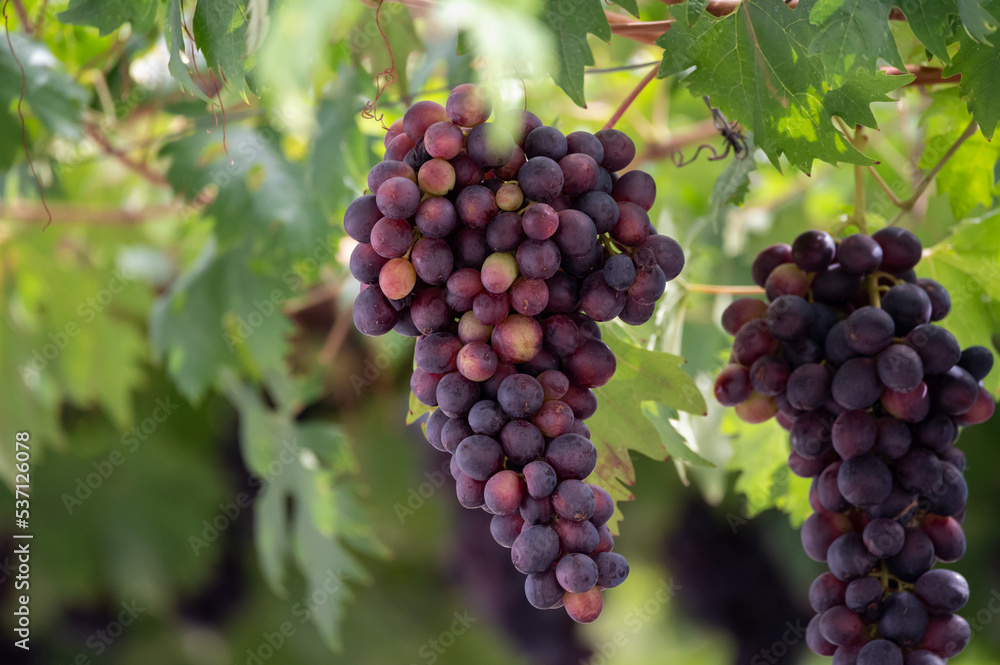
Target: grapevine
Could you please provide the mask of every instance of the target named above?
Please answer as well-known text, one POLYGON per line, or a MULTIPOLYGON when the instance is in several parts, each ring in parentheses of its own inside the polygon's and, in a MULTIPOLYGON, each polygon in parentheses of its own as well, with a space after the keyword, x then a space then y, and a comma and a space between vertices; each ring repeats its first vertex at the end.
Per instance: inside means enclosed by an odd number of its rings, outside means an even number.
POLYGON ((967 458, 955 444, 960 427, 986 422, 994 412, 994 401, 981 383, 993 367, 993 354, 982 345, 961 349, 954 336, 939 324, 952 308, 949 293, 935 280, 915 276, 923 249, 917 237, 902 228, 887 227, 871 235, 853 234, 838 242, 825 231, 806 231, 789 244, 775 244, 760 252, 752 266, 753 281, 764 289, 768 302, 748 297, 734 301, 721 316, 724 329, 735 336, 729 365, 720 372, 714 386, 715 397, 747 423, 759 423, 774 417, 790 434, 789 466, 796 475, 813 479, 809 499, 814 511, 800 532, 806 555, 829 566, 810 587, 809 600, 816 614, 809 624, 805 640, 816 654, 833 657, 834 665, 937 665, 961 652, 972 636, 968 622, 957 614, 970 597, 967 581, 955 571, 933 568, 937 561, 953 563, 963 556, 967 545, 962 527, 968 490, 963 474, 967 458))

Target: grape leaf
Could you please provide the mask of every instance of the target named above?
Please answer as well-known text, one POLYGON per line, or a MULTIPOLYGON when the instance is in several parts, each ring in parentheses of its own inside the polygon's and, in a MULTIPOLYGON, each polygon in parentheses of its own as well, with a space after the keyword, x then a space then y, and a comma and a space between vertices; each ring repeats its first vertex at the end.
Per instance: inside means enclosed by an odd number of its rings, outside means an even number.
POLYGON ((191 28, 197 45, 202 52, 208 64, 228 77, 234 75, 242 66, 246 51, 246 30, 247 0, 217 0, 213 3, 197 3, 192 19, 191 28))
POLYGON ((894 3, 904 14, 910 28, 928 51, 945 63, 951 62, 947 45, 953 41, 953 32, 950 18, 956 14, 955 0, 921 0, 917 2, 898 2, 894 3))
MULTIPOLYGON (((635 473, 629 451, 634 450, 656 460, 666 460, 671 449, 681 444, 665 428, 668 408, 701 414, 707 409, 704 399, 694 382, 681 368, 682 358, 669 354, 644 350, 608 335, 604 341, 616 355, 617 367, 614 377, 606 384, 594 390, 598 400, 598 410, 586 423, 591 431, 591 438, 598 450, 598 461, 592 480, 606 489, 616 502, 631 500, 633 496, 627 486, 635 484, 635 473), (645 408, 657 419, 657 423, 644 415, 643 401, 656 402, 645 408), (664 437, 661 430, 669 435, 664 437)), ((614 533, 622 515, 617 512, 609 526, 614 533)))
POLYGON ((312 618, 325 642, 333 649, 340 649, 340 625, 351 590, 347 583, 367 583, 371 580, 353 552, 360 552, 375 558, 386 557, 387 551, 377 538, 348 478, 357 472, 357 461, 341 429, 333 423, 317 422, 296 423, 291 413, 272 411, 265 406, 256 392, 233 376, 225 376, 226 393, 240 414, 240 436, 245 459, 254 474, 266 482, 254 505, 255 541, 264 576, 276 593, 285 594, 285 569, 290 557, 302 571, 310 594, 321 592, 330 599, 313 607, 312 618))
MULTIPOLYGON (((979 124, 983 135, 991 140, 1000 118, 1000 86, 996 85, 1000 77, 1000 40, 994 40, 994 44, 980 43, 967 33, 959 35, 960 48, 950 66, 945 70, 944 75, 961 74, 959 90, 963 97, 967 98, 968 109, 979 124)), ((1000 16, 1000 0, 989 0, 984 6, 996 16, 1000 16)))
MULTIPOLYGON (((952 332, 963 347, 979 344, 997 351, 992 342, 993 335, 1000 327, 1000 216, 995 215, 976 223, 964 223, 955 227, 951 235, 928 250, 928 254, 917 266, 918 275, 938 280, 949 292, 952 304, 950 314, 939 323, 952 332)), ((995 397, 1000 396, 1000 372, 994 371, 984 379, 984 385, 995 397)))
POLYGON ((199 2, 196 7, 192 21, 192 29, 197 45, 205 57, 206 61, 226 82, 229 86, 239 89, 243 82, 245 71, 244 63, 247 52, 246 0, 214 0, 210 2, 199 2))
POLYGON ((997 30, 997 19, 983 8, 983 0, 958 0, 958 15, 962 18, 962 22, 971 37, 977 41, 986 44, 990 44, 990 36, 997 30))
POLYGON ((577 105, 586 108, 584 88, 584 68, 594 64, 594 58, 587 41, 587 34, 592 33, 606 42, 610 42, 611 36, 610 27, 603 10, 602 0, 544 0, 539 18, 551 31, 555 40, 558 69, 552 75, 555 81, 577 105))
MULTIPOLYGON (((991 209, 997 188, 994 167, 1000 159, 1000 147, 986 140, 979 132, 967 139, 950 160, 943 166, 936 179, 937 192, 947 193, 952 211, 956 219, 962 219, 978 205, 991 209)), ((920 123, 926 131, 925 148, 918 165, 921 169, 930 169, 938 162, 943 154, 952 147, 968 125, 969 119, 965 106, 954 88, 934 93, 930 104, 921 116, 920 123)))
POLYGON ((267 252, 277 256, 286 251, 294 256, 306 256, 326 246, 330 230, 327 221, 307 190, 301 167, 288 161, 281 152, 278 133, 269 128, 256 130, 241 126, 227 134, 228 155, 223 149, 221 133, 196 132, 164 146, 160 154, 172 160, 166 176, 175 189, 192 201, 206 186, 218 187, 218 194, 204 213, 216 220, 215 233, 221 245, 239 244, 249 235, 271 238, 267 252))
MULTIPOLYGON (((797 168, 809 174, 815 159, 836 163, 874 164, 871 160, 853 148, 832 125, 830 112, 824 103, 830 87, 822 61, 809 47, 817 31, 806 18, 815 0, 804 0, 794 11, 779 0, 748 0, 740 3, 735 13, 719 19, 703 12, 691 26, 679 19, 656 43, 666 50, 658 76, 665 77, 695 68, 684 80, 695 95, 706 95, 729 116, 753 132, 755 140, 776 167, 781 168, 779 159, 783 154, 797 168)), ((846 76, 841 83, 853 80, 846 76)))
POLYGON ((170 0, 167 11, 167 19, 165 25, 164 32, 167 45, 170 52, 168 63, 168 69, 175 80, 184 90, 204 100, 208 101, 207 95, 192 79, 182 54, 189 54, 185 57, 190 57, 184 32, 183 25, 184 18, 180 0, 170 0))
POLYGON ((126 23, 130 23, 133 33, 144 33, 155 25, 158 3, 154 0, 72 0, 67 8, 56 16, 62 23, 97 27, 101 36, 110 34, 126 23))
POLYGON ((876 102, 892 102, 887 93, 909 83, 916 76, 908 75, 889 76, 885 72, 877 71, 858 70, 854 72, 854 76, 840 87, 830 91, 827 95, 824 105, 831 115, 838 116, 850 126, 861 125, 877 130, 877 124, 869 105, 876 102))
POLYGON ((627 11, 634 16, 638 18, 640 17, 639 9, 637 4, 637 0, 614 0, 615 3, 627 11))
MULTIPOLYGON (((89 98, 85 90, 63 71, 60 63, 45 45, 31 40, 17 33, 10 33, 10 43, 24 72, 24 76, 6 44, 0 50, 0 109, 7 109, 20 98, 23 84, 25 101, 44 126, 53 132, 75 139, 81 137, 80 124, 82 111, 89 98)), ((4 140, 20 145, 20 127, 15 135, 5 134, 4 140)))
POLYGON ((226 253, 218 251, 216 241, 210 240, 194 263, 153 306, 150 322, 150 338, 155 354, 166 357, 168 370, 183 395, 194 402, 216 383, 221 370, 245 364, 258 375, 282 362, 286 345, 285 338, 292 326, 282 313, 273 293, 284 294, 283 282, 261 271, 254 261, 248 244, 236 247, 226 253))
POLYGON ((741 206, 749 189, 750 183, 749 174, 756 169, 756 163, 754 157, 756 150, 752 133, 748 132, 744 135, 748 148, 748 153, 742 159, 733 159, 716 180, 709 198, 712 210, 712 217, 719 225, 724 221, 727 205, 741 206))
POLYGON ((317 127, 313 142, 314 147, 308 159, 305 176, 309 189, 329 214, 334 214, 348 204, 353 193, 346 185, 352 166, 359 172, 364 172, 377 158, 372 154, 366 137, 358 131, 357 118, 362 106, 358 94, 359 81, 354 69, 344 66, 339 70, 337 79, 330 84, 333 88, 332 93, 321 102, 316 114, 317 127))
POLYGON ((829 76, 834 83, 858 70, 873 72, 880 58, 900 69, 905 69, 905 63, 901 58, 888 22, 888 17, 893 4, 892 0, 817 0, 810 10, 809 21, 818 28, 809 49, 820 58, 829 76))

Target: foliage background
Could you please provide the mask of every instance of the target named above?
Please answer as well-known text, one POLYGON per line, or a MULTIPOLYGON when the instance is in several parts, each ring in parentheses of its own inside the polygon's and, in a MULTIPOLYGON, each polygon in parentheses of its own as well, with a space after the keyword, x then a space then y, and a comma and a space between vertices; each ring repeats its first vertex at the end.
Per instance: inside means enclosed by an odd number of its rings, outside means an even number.
MULTIPOLYGON (((650 354, 645 375, 621 377, 601 397, 631 408, 635 418, 607 443, 622 461, 601 478, 622 499, 617 547, 633 564, 629 583, 607 595, 602 620, 585 628, 527 607, 505 552, 491 543, 485 516, 457 509, 443 460, 406 424, 412 343, 394 335, 372 341, 355 334, 348 311, 354 296, 339 219, 382 151, 379 124, 359 115, 390 60, 370 6, 346 0, 73 1, 6 3, 12 49, 0 49, 0 346, 3 497, 11 505, 13 431, 29 430, 33 441, 32 653, 1 645, 6 663, 466 663, 812 663, 794 626, 806 615, 805 588, 823 566, 805 559, 793 528, 808 514, 807 484, 786 472, 787 436, 776 426, 745 427, 708 401, 707 414, 670 357, 650 354), (54 219, 50 226, 20 142, 21 73, 11 51, 25 68, 25 141, 54 219), (131 625, 115 628, 124 604, 142 609, 131 625)), ((990 141, 999 114, 998 1, 916 2, 926 20, 887 20, 892 1, 809 0, 791 11, 776 0, 747 0, 736 15, 718 19, 699 14, 706 0, 674 7, 678 22, 654 45, 670 14, 663 3, 427 1, 383 5, 379 20, 393 49, 398 79, 378 101, 388 125, 415 98, 441 101, 457 82, 480 79, 510 108, 527 107, 564 130, 599 129, 655 62, 664 76, 643 89, 617 126, 633 135, 660 191, 651 218, 688 251, 684 278, 671 284, 655 321, 628 333, 609 327, 624 353, 675 353, 705 395, 730 343, 716 322, 730 295, 704 292, 703 284, 746 285, 755 252, 809 228, 842 230, 855 198, 853 169, 827 162, 870 163, 900 199, 907 199, 975 117, 982 129, 965 141, 901 222, 930 248, 919 270, 950 288, 955 307, 946 323, 963 344, 996 345, 1000 327, 1000 219, 996 215, 998 149, 990 141), (679 170, 669 156, 715 138, 702 93, 741 123, 761 148, 751 160, 698 161, 679 170), (961 83, 906 87, 876 70, 908 63, 962 74, 961 83), (830 120, 833 115, 879 129, 855 152, 830 120), (587 69, 647 64, 609 74, 587 69)), ((965 615, 975 627, 972 645, 955 663, 995 663, 1000 656, 1000 533, 997 529, 997 419, 961 437, 969 462, 968 554, 957 566, 975 590, 965 615)), ((1 512, 0 607, 13 611, 11 511, 1 512)), ((870 227, 888 223, 897 213, 884 191, 866 177, 870 227)), ((997 395, 1000 372, 987 385, 997 395)))

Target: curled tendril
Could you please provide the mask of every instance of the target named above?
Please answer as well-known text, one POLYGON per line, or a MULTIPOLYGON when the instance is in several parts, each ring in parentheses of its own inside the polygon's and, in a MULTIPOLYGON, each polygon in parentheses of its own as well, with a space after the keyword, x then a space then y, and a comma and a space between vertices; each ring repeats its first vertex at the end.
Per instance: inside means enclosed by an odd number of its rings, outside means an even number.
POLYGON ((735 158, 741 160, 746 158, 750 151, 746 140, 740 131, 737 124, 729 122, 719 108, 712 107, 708 95, 703 98, 711 113, 715 125, 725 142, 725 147, 721 154, 712 146, 708 144, 701 144, 690 159, 685 160, 682 151, 675 151, 671 156, 673 163, 678 167, 689 165, 697 159, 702 150, 707 150, 711 152, 711 156, 706 159, 710 161, 718 161, 726 158, 732 150, 735 158))
POLYGON ((376 91, 374 98, 366 103, 361 112, 362 118, 378 121, 384 130, 389 129, 384 120, 384 114, 378 113, 377 108, 378 101, 387 88, 396 82, 398 77, 395 67, 394 53, 391 44, 382 27, 380 20, 380 13, 384 0, 379 0, 375 10, 375 18, 376 26, 387 48, 390 60, 389 66, 375 77, 376 91))

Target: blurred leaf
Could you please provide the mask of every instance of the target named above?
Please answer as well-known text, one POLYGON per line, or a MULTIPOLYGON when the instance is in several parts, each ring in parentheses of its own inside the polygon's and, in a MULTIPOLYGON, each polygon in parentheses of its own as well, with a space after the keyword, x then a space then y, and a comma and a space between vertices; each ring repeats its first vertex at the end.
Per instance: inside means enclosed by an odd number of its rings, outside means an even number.
MULTIPOLYGON (((950 66, 946 68, 944 75, 961 74, 959 89, 963 97, 967 98, 968 109, 979 125, 984 136, 991 140, 1000 118, 1000 86, 995 85, 1000 78, 1000 40, 995 40, 992 45, 978 41, 964 31, 959 37, 960 48, 950 66)), ((987 0, 984 6, 994 16, 1000 16, 1000 0, 987 0)))
MULTIPOLYGON (((657 427, 643 412, 643 402, 653 397, 658 403, 652 412, 659 419, 663 417, 661 409, 676 409, 703 415, 706 408, 704 399, 694 382, 679 366, 685 361, 678 356, 641 349, 607 334, 605 341, 617 358, 617 370, 609 383, 593 390, 598 398, 598 410, 587 422, 594 443, 598 450, 598 462, 591 480, 605 488, 616 502, 631 500, 633 496, 626 487, 635 484, 635 472, 630 456, 630 450, 635 450, 655 460, 665 460, 678 443, 676 431, 664 429, 662 420, 657 427)), ((617 533, 617 523, 622 518, 617 510, 608 526, 617 533)))
POLYGON ((955 0, 921 0, 915 4, 898 0, 893 4, 902 10, 906 16, 907 24, 926 49, 937 58, 946 63, 950 63, 950 56, 948 50, 948 44, 952 42, 954 34, 950 19, 956 12, 955 0))
MULTIPOLYGON (((976 223, 965 223, 957 226, 949 237, 929 249, 929 255, 918 264, 918 273, 941 283, 949 292, 952 304, 950 313, 940 324, 953 333, 962 346, 979 345, 993 348, 992 337, 1000 327, 1000 216, 995 215, 976 223)), ((985 387, 995 396, 1000 395, 1000 372, 993 371, 984 381, 985 387)))
POLYGON ((267 34, 270 25, 269 0, 248 0, 246 12, 247 21, 246 34, 246 53, 248 57, 254 54, 259 48, 267 34))
MULTIPOLYGON (((994 168, 1000 158, 1000 146, 995 146, 977 132, 966 141, 940 171, 935 182, 938 191, 947 194, 955 219, 962 219, 980 204, 987 208, 992 207, 997 188, 994 168)), ((955 90, 934 93, 932 102, 923 113, 920 121, 927 131, 926 148, 919 161, 920 169, 931 169, 962 134, 969 122, 968 113, 955 90)))
POLYGON ((255 269, 245 245, 228 252, 218 252, 214 240, 205 245, 200 256, 153 306, 150 322, 150 337, 155 354, 166 357, 168 371, 188 400, 196 401, 215 384, 221 369, 239 366, 239 361, 248 362, 258 375, 282 362, 286 345, 285 337, 293 328, 271 296, 274 292, 283 293, 282 282, 255 269))
POLYGON ((638 18, 640 16, 638 7, 637 0, 614 0, 616 4, 623 8, 627 11, 634 16, 638 18))
POLYGON ((351 551, 375 557, 386 556, 385 548, 376 538, 366 514, 348 485, 348 474, 357 473, 357 463, 340 428, 330 423, 295 423, 290 415, 268 410, 255 391, 231 376, 226 381, 228 394, 241 415, 241 439, 244 447, 255 451, 252 466, 255 473, 265 481, 265 486, 255 503, 255 528, 258 553, 265 578, 276 592, 284 593, 284 576, 290 552, 305 577, 309 594, 322 594, 326 601, 311 604, 309 614, 329 647, 337 649, 341 647, 340 628, 345 604, 352 596, 347 583, 368 583, 370 578, 351 551))
POLYGON ((130 23, 134 33, 145 33, 155 24, 158 3, 154 0, 72 0, 67 8, 56 16, 62 23, 97 27, 101 36, 110 34, 126 23, 130 23))
POLYGON ((750 183, 749 174, 756 169, 755 153, 756 149, 752 133, 746 132, 744 136, 748 147, 748 153, 742 158, 735 158, 731 160, 714 184, 709 197, 712 208, 712 217, 718 225, 724 222, 726 210, 729 205, 742 206, 749 189, 750 183))
POLYGON ((168 66, 170 73, 181 88, 201 99, 208 101, 207 95, 192 79, 185 60, 181 56, 182 52, 188 59, 192 55, 188 48, 183 28, 185 19, 182 13, 181 0, 170 0, 167 11, 167 18, 164 31, 167 45, 170 51, 168 66))
POLYGON ((281 151, 277 132, 269 128, 256 130, 242 126, 229 130, 227 140, 228 154, 223 150, 222 135, 197 132, 165 145, 160 154, 172 159, 166 176, 176 190, 192 200, 206 187, 218 187, 218 194, 204 211, 216 220, 215 233, 222 247, 246 242, 248 238, 267 239, 266 251, 273 256, 306 256, 327 248, 330 229, 326 220, 306 188, 301 166, 289 162, 281 151))
POLYGON ((973 39, 989 45, 989 39, 996 30, 998 25, 997 19, 982 7, 985 0, 958 0, 959 15, 965 28, 973 39))
POLYGON ((244 64, 247 51, 247 25, 246 20, 247 0, 213 0, 209 2, 199 2, 196 7, 192 21, 193 35, 209 66, 219 74, 227 84, 239 91, 242 87, 245 69, 244 64))
POLYGON ((337 80, 332 82, 333 90, 321 101, 316 113, 317 126, 312 149, 307 163, 305 176, 310 190, 330 214, 346 205, 353 196, 347 185, 352 157, 365 161, 359 167, 365 171, 374 158, 368 149, 365 138, 358 129, 356 117, 363 105, 359 97, 359 80, 354 70, 345 66, 339 70, 337 80))
MULTIPOLYGON (((30 105, 31 110, 50 131, 75 139, 80 137, 81 114, 88 99, 87 92, 62 70, 62 65, 44 45, 33 41, 17 33, 9 33, 11 47, 0 48, 0 109, 7 109, 20 98, 23 84, 25 102, 30 105), (12 56, 10 48, 17 54, 17 60, 12 56)), ((5 141, 20 143, 20 127, 16 134, 5 134, 5 141)))
POLYGON ((553 74, 553 79, 578 106, 586 107, 584 87, 584 68, 595 63, 593 55, 587 42, 587 34, 591 33, 609 43, 611 36, 610 26, 604 13, 602 0, 543 0, 543 8, 540 19, 550 30, 555 38, 558 68, 553 74))
MULTIPOLYGON (((709 96, 714 104, 753 133, 757 145, 762 148, 776 168, 781 168, 779 159, 783 154, 797 168, 808 174, 815 159, 836 163, 871 164, 875 162, 854 149, 833 126, 830 111, 824 106, 826 93, 833 86, 820 57, 808 47, 817 32, 816 28, 800 18, 815 2, 805 0, 794 11, 778 0, 748 0, 741 3, 734 14, 720 18, 702 12, 691 25, 691 14, 673 24, 655 43, 666 50, 659 73, 660 78, 682 73, 690 67, 696 68, 683 79, 693 94, 709 96)), ((860 105, 865 104, 864 96, 847 85, 859 81, 856 67, 852 74, 836 80, 847 100, 840 100, 840 107, 853 98, 860 105)))

